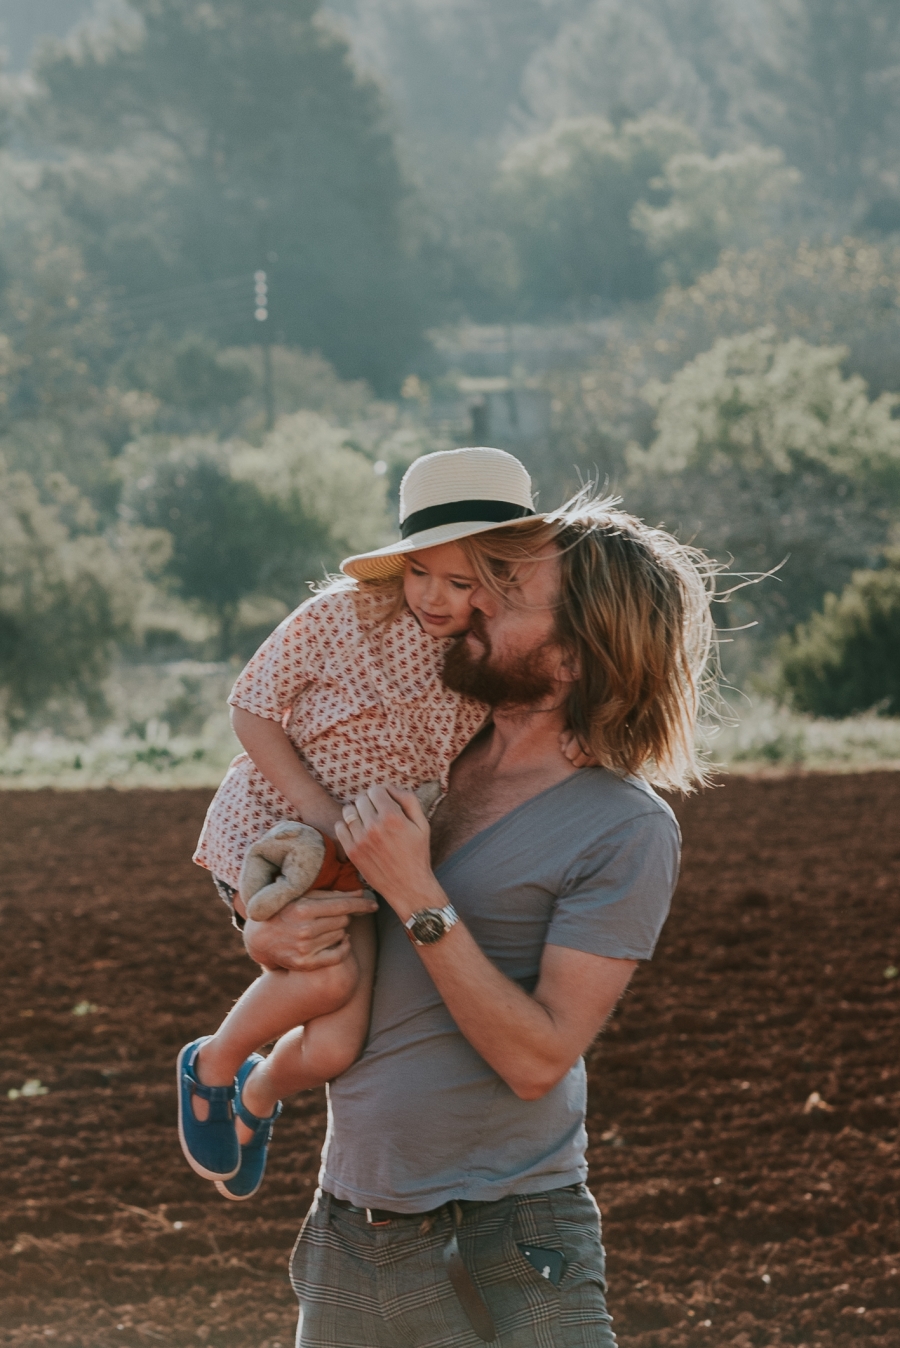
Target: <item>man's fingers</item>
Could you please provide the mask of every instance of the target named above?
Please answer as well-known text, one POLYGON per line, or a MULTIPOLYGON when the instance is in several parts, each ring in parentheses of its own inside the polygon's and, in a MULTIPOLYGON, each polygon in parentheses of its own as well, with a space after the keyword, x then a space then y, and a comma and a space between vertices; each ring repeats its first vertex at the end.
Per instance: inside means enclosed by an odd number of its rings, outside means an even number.
POLYGON ((362 890, 337 893, 333 891, 310 891, 301 899, 294 902, 285 912, 292 910, 294 921, 299 914, 305 922, 316 922, 324 918, 370 913, 377 911, 378 904, 369 891, 362 890))
POLYGON ((381 788, 389 798, 397 804, 410 821, 420 826, 428 827, 428 821, 420 802, 415 793, 390 785, 381 788))
MULTIPOLYGON (((359 824, 364 828, 371 827, 378 819, 380 812, 370 795, 378 789, 370 787, 370 793, 365 793, 357 796, 351 808, 355 810, 359 824)), ((349 823, 352 833, 353 827, 352 817, 349 823)))
POLYGON ((301 971, 327 967, 341 963, 350 953, 350 939, 345 935, 342 939, 324 947, 300 955, 295 949, 286 949, 283 953, 280 967, 301 971))

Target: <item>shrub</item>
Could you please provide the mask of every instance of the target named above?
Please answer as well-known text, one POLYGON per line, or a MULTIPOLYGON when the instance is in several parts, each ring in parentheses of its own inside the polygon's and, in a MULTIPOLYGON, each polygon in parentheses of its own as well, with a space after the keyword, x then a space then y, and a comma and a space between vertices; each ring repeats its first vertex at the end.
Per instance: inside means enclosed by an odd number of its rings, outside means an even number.
POLYGON ((826 594, 822 611, 816 613, 791 636, 783 638, 780 648, 783 687, 798 710, 836 719, 876 707, 888 714, 900 715, 900 548, 886 553, 887 563, 882 569, 857 571, 840 596, 826 594))
POLYGON ((75 695, 95 713, 103 708, 99 685, 106 672, 115 642, 129 634, 142 579, 135 558, 95 531, 95 516, 90 506, 61 475, 53 475, 44 486, 44 499, 32 479, 23 472, 9 473, 0 457, 0 690, 3 696, 2 709, 11 725, 20 724, 56 696, 75 695))
POLYGON ((842 375, 842 348, 812 346, 797 338, 782 343, 770 329, 716 341, 712 349, 690 362, 667 384, 651 384, 644 393, 657 410, 657 438, 647 452, 634 445, 629 451, 628 500, 637 509, 695 537, 716 556, 732 555, 738 572, 765 571, 785 561, 778 581, 743 593, 754 617, 767 617, 773 631, 786 631, 807 618, 825 594, 846 584, 855 568, 875 564, 890 534, 900 496, 900 422, 896 420, 897 396, 885 394, 871 402, 862 378, 842 375))

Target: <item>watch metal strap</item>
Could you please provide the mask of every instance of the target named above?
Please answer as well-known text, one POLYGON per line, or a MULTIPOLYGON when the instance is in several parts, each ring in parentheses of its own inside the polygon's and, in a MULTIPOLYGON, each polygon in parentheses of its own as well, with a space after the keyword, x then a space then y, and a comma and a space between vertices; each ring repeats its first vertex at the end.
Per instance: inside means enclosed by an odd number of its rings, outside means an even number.
POLYGON ((426 908, 415 911, 403 925, 413 943, 417 945, 434 944, 443 937, 459 920, 459 916, 452 904, 448 903, 440 908, 426 908), (443 926, 443 931, 430 941, 423 941, 417 938, 415 934, 416 924, 423 919, 438 918, 443 926))

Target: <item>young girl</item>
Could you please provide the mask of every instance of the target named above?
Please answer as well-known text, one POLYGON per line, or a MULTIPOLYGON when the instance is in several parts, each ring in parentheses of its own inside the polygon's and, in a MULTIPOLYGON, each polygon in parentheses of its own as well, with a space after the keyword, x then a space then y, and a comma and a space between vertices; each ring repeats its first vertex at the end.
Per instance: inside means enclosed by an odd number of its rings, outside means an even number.
MULTIPOLYGON (((247 752, 236 758, 210 806, 194 859, 212 871, 219 893, 232 907, 246 850, 278 821, 297 818, 332 838, 343 805, 377 782, 412 789, 436 779, 446 791, 451 762, 485 722, 486 707, 444 688, 440 675, 447 650, 469 625, 476 574, 459 540, 533 514, 528 473, 518 461, 501 450, 482 448, 435 453, 414 461, 401 486, 401 543, 344 562, 349 579, 327 588, 286 618, 243 670, 230 696, 234 729, 247 752)), ((180 1141, 189 1164, 230 1199, 250 1198, 262 1181, 268 1144, 284 1096, 332 1079, 350 1066, 361 1050, 367 1031, 375 955, 373 922, 364 916, 350 922, 351 957, 314 971, 266 970, 241 997, 215 1034, 186 1044, 178 1059, 180 1141), (255 1051, 275 1038, 278 1042, 266 1059, 255 1051)))

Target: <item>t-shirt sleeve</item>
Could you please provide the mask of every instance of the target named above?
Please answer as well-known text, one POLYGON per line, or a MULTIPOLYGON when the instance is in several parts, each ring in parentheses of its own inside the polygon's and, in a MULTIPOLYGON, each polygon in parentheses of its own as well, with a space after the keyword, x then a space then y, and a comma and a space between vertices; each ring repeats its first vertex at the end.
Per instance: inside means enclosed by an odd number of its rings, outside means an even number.
POLYGON ((547 935, 547 943, 607 957, 639 960, 650 959, 666 918, 678 876, 680 856, 680 837, 677 824, 667 810, 659 809, 636 817, 616 829, 613 837, 605 836, 580 857, 557 899, 547 935))
POLYGON ((308 613, 305 606, 301 606, 281 623, 256 652, 237 679, 228 700, 229 704, 263 718, 280 721, 287 710, 294 705, 308 683, 306 652, 308 613))

